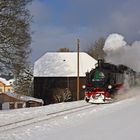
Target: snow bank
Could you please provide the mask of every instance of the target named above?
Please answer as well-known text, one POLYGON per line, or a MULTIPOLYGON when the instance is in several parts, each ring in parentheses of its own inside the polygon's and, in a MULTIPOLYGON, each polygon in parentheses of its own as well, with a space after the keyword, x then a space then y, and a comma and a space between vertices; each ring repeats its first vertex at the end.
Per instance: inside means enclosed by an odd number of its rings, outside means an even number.
MULTIPOLYGON (((99 105, 95 105, 91 108, 90 108, 62 116, 41 122, 33 124, 16 129, 10 130, 6 132, 0 132, 0 140, 20 140, 24 139, 33 140, 69 140, 73 139, 74 140, 94 140, 92 139, 101 140, 125 140, 123 139, 130 140, 139 140, 140 138, 139 132, 140 128, 139 121, 140 123, 140 108, 139 110, 140 102, 140 96, 135 96, 135 97, 120 101, 115 103, 109 104, 99 105)), ((31 114, 34 116, 35 112, 39 115, 48 110, 49 111, 53 112, 54 110, 57 111, 61 108, 66 107, 77 106, 82 104, 86 104, 85 102, 81 101, 79 102, 63 103, 59 104, 51 105, 43 107, 26 109, 22 109, 10 111, 4 111, 0 112, 0 122, 4 121, 6 116, 10 118, 16 119, 23 115, 25 117, 31 114)), ((139 92, 139 90, 136 91, 139 92)))

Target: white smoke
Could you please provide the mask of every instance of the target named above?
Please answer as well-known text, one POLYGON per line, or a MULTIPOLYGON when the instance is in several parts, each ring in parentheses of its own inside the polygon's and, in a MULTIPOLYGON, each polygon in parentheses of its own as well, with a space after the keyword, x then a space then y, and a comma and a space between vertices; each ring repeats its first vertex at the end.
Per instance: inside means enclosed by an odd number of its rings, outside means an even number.
POLYGON ((138 87, 134 87, 136 88, 131 88, 128 90, 120 90, 118 94, 117 94, 115 98, 117 101, 122 100, 129 98, 131 98, 135 96, 139 96, 139 94, 140 88, 138 87))
POLYGON ((110 34, 107 38, 105 42, 104 49, 106 51, 115 51, 121 48, 127 44, 124 40, 124 37, 118 34, 110 34))
POLYGON ((139 55, 140 51, 140 41, 136 41, 131 45, 127 45, 129 44, 125 41, 123 36, 119 34, 110 34, 107 38, 105 42, 104 49, 104 50, 107 54, 106 61, 112 63, 119 65, 117 64, 123 64, 133 69, 138 72, 140 72, 140 53, 139 55))

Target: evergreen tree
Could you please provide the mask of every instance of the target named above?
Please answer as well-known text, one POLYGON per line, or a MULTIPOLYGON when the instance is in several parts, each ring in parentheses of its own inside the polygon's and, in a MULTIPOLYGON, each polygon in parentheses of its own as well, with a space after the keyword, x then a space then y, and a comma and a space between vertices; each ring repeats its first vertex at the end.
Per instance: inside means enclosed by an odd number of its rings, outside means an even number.
POLYGON ((33 68, 32 66, 27 64, 25 69, 22 70, 17 78, 15 82, 15 86, 14 89, 16 93, 24 95, 33 96, 33 68))
MULTIPOLYGON (((32 0, 0 0, 0 68, 1 66, 0 72, 3 73, 3 72, 12 73, 16 81, 19 78, 21 74, 26 68, 28 57, 31 51, 30 45, 31 41, 31 33, 30 28, 31 16, 29 11, 27 8, 28 4, 30 4, 32 0)), ((19 82, 14 82, 17 83, 19 82)))

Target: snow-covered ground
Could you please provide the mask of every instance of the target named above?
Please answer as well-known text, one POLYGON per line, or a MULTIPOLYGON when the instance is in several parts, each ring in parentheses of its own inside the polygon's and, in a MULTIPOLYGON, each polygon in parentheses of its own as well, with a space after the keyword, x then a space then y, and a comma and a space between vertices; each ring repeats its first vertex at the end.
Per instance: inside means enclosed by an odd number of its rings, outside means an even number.
MULTIPOLYGON (((85 110, 74 112, 70 114, 66 114, 62 116, 57 117, 36 123, 12 129, 6 131, 0 131, 0 140, 25 140, 23 139, 32 140, 140 140, 140 132, 139 134, 140 126, 140 95, 139 95, 114 103, 110 104, 98 105, 91 105, 92 107, 85 110)), ((20 120, 28 119, 33 118, 40 118, 47 113, 51 113, 65 109, 65 110, 77 106, 86 105, 85 101, 79 101, 77 102, 73 102, 50 105, 42 107, 32 108, 21 109, 5 111, 0 111, 0 126, 6 124, 20 120)), ((137 90, 137 94, 139 94, 139 90, 137 90)), ((1 126, 0 129, 1 130, 1 126)))

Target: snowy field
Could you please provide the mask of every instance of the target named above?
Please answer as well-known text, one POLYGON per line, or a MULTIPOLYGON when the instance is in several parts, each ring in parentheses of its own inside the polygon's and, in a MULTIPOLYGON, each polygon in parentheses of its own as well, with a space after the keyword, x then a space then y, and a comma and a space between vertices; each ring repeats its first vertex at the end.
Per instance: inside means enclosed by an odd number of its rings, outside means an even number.
MULTIPOLYGON (((35 118, 36 122, 29 125, 7 130, 5 131, 0 127, 0 140, 26 140, 24 139, 31 140, 140 140, 140 132, 139 134, 140 126, 140 95, 139 95, 133 97, 119 101, 111 104, 97 105, 91 105, 91 107, 84 110, 79 111, 57 117, 43 121, 37 122, 38 119, 43 117, 43 115, 80 106, 88 104, 83 101, 64 103, 57 104, 40 107, 34 108, 19 109, 6 111, 0 111, 0 126, 18 121, 26 119, 30 120, 31 118, 35 118)), ((133 91, 132 89, 131 93, 135 92, 139 94, 139 90, 133 91)))

